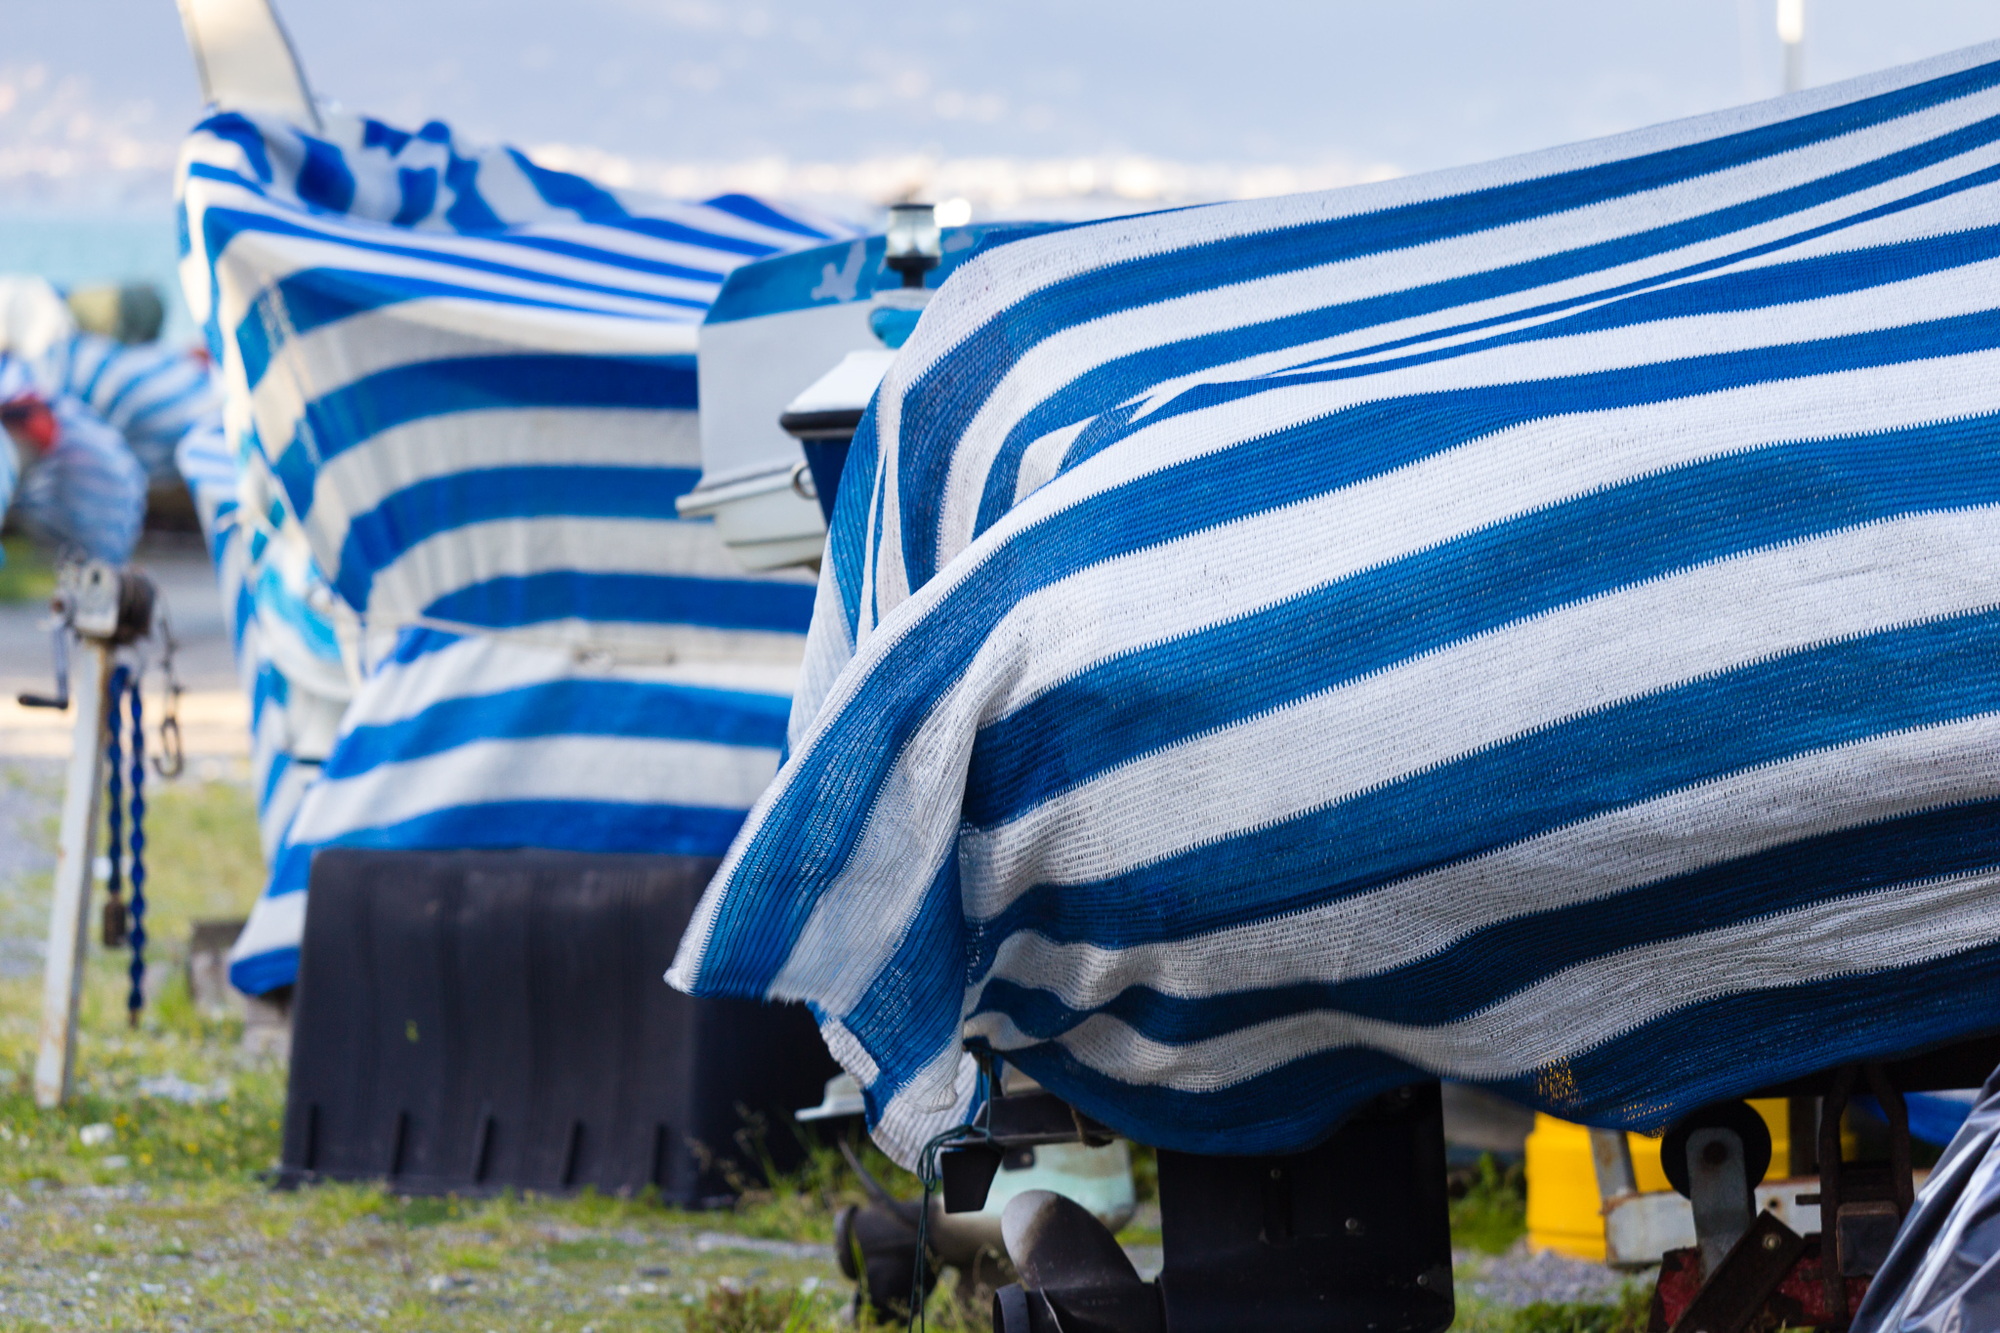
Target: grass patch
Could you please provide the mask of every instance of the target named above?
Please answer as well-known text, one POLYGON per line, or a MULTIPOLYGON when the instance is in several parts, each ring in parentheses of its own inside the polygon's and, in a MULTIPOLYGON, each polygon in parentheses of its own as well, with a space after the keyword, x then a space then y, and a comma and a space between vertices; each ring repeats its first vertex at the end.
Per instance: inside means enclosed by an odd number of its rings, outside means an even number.
POLYGON ((1450 1206, 1450 1227, 1454 1247, 1495 1255, 1504 1253, 1525 1235, 1526 1183, 1519 1165, 1504 1171, 1490 1154, 1486 1154, 1472 1171, 1453 1178, 1453 1196, 1450 1206))
MULTIPOLYGON (((185 781, 148 786, 152 965, 170 973, 136 1030, 125 1026, 125 956, 92 949, 80 1022, 78 1097, 59 1112, 36 1108, 30 1090, 40 1002, 40 977, 0 979, 0 1240, 10 1264, 0 1285, 0 1328, 76 1327, 424 1332, 623 1333, 827 1333, 846 1328, 851 1289, 830 1258, 701 1246, 705 1231, 829 1245, 834 1215, 866 1194, 836 1147, 814 1142, 795 1171, 774 1173, 768 1146, 792 1126, 751 1124, 717 1153, 738 1163, 744 1194, 733 1210, 689 1214, 662 1207, 655 1197, 405 1197, 368 1185, 325 1185, 285 1194, 267 1189, 264 1174, 280 1155, 285 1069, 242 1053, 240 1020, 201 1014, 188 997, 180 955, 193 919, 244 915, 264 881, 251 800, 243 787, 185 781)), ((1455 1246, 1501 1253, 1523 1234, 1525 1199, 1519 1178, 1489 1160, 1461 1178, 1450 1209, 1455 1246)), ((1510 1311, 1464 1296, 1457 1328, 1475 1333, 1634 1333, 1643 1326, 1643 1296, 1612 1306, 1539 1306, 1510 1311)), ((942 1333, 985 1328, 985 1311, 959 1302, 950 1277, 930 1299, 927 1321, 942 1333)), ((895 1194, 914 1198, 918 1182, 865 1144, 863 1164, 895 1194)), ((1154 1156, 1134 1151, 1140 1198, 1154 1195, 1154 1156)), ((46 874, 23 900, 46 912, 46 874)), ((1157 1245, 1158 1232, 1133 1229, 1126 1239, 1157 1245)))
POLYGON ((0 540, 0 553, 5 557, 0 562, 0 604, 46 602, 55 591, 56 577, 54 565, 45 551, 22 534, 12 534, 0 540))
POLYGON ((1641 1333, 1647 1326, 1650 1313, 1650 1289, 1642 1284, 1627 1286, 1621 1299, 1616 1305, 1537 1302, 1510 1312, 1507 1333, 1641 1333))

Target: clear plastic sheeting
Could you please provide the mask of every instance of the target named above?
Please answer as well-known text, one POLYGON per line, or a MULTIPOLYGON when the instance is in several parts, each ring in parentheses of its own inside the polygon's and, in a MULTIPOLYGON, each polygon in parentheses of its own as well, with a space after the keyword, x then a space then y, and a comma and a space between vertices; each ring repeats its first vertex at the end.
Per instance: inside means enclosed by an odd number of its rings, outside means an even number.
POLYGON ((1978 1101, 1932 1173, 1852 1323, 1852 1333, 1963 1333, 2000 1328, 2000 1070, 1982 1088, 1978 1101))

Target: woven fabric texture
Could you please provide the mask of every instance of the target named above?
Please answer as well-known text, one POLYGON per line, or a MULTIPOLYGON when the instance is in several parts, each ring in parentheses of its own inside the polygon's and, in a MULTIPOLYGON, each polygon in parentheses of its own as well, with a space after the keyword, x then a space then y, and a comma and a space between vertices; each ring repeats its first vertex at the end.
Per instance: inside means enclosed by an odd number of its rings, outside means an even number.
POLYGON ((1135 1139, 1198 1152, 1276 1152, 1309 1146, 1366 1096, 1424 1074, 1469 1081, 1573 1120, 1640 1127, 1784 1076, 2000 1024, 2000 214, 2000 48, 1987 47, 1778 101, 1504 162, 1350 190, 1125 219, 1012 241, 973 258, 940 290, 879 391, 844 475, 789 761, 750 818, 685 937, 671 979, 695 993, 805 999, 866 1093, 876 1138, 902 1160, 971 1109, 971 1050, 996 1053, 1135 1139))

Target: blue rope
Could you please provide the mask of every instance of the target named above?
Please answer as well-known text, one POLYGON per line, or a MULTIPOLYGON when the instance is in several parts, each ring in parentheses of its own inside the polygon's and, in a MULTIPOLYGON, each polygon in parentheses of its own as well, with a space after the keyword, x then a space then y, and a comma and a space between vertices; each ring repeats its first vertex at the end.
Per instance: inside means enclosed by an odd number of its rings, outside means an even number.
POLYGON ((138 682, 134 679, 130 691, 131 746, 130 854, 131 858, 128 939, 131 951, 130 988, 127 999, 129 1022, 135 1027, 144 1004, 145 948, 148 939, 144 924, 147 907, 144 889, 147 873, 143 857, 146 843, 144 831, 145 801, 143 795, 145 775, 142 697, 138 682))
MULTIPOLYGON (((107 850, 109 869, 107 892, 111 902, 116 904, 122 892, 122 839, 123 803, 120 702, 127 689, 130 675, 127 666, 119 665, 114 670, 106 695, 108 780, 107 785, 109 836, 107 850)), ((116 939, 106 939, 105 945, 116 946, 116 939)))

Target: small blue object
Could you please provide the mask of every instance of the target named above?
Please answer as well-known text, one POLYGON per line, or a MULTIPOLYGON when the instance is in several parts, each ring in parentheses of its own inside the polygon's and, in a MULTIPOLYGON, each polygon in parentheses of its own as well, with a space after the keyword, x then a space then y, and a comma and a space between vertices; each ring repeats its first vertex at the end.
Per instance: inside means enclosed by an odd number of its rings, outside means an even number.
MULTIPOLYGON (((1948 1145, 1963 1126, 1977 1098, 1976 1089, 1933 1093, 1913 1093, 1904 1095, 1908 1109, 1909 1129, 1912 1139, 1938 1146, 1948 1145)), ((1886 1123, 1886 1117, 1875 1098, 1867 1096, 1855 1096, 1850 1104, 1874 1121, 1886 1123)))
POLYGON ((891 307, 880 307, 871 311, 869 318, 870 331, 889 349, 899 349, 914 330, 922 312, 917 309, 902 309, 891 307))

